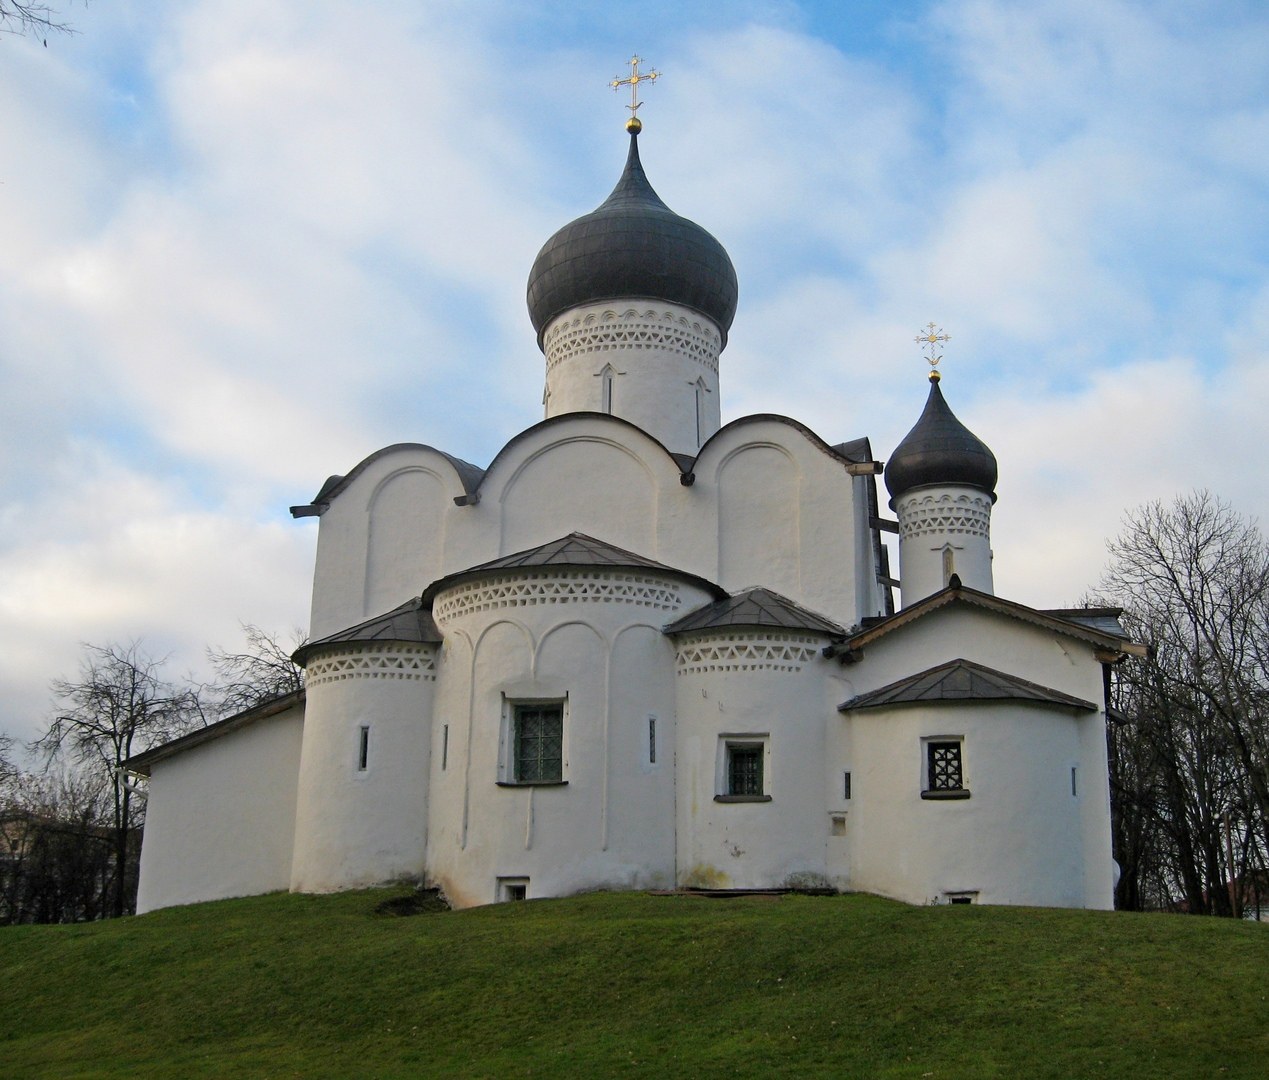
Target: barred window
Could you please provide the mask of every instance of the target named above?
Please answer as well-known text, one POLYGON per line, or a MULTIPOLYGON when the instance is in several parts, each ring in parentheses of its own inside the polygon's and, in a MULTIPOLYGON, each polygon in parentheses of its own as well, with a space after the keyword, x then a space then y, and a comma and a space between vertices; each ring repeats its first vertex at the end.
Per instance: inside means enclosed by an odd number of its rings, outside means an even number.
POLYGON ((762 744, 754 743, 746 744, 734 743, 728 745, 727 776, 727 789, 726 794, 736 796, 759 796, 764 794, 763 775, 764 748, 762 744))
POLYGON ((514 706, 514 780, 519 783, 557 783, 562 780, 563 710, 560 703, 534 703, 514 706))
POLYGON ((954 791, 963 789, 961 743, 958 741, 929 741, 927 745, 928 761, 928 791, 954 791))

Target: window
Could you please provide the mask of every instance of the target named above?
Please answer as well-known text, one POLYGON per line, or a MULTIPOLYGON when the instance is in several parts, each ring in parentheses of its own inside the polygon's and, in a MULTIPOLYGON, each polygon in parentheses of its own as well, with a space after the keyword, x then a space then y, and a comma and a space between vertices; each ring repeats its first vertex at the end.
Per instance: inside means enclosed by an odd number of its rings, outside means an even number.
POLYGON ((512 766, 510 782, 522 784, 560 783, 563 779, 563 706, 561 702, 514 703, 512 719, 512 766))
POLYGON ((976 902, 978 892, 974 889, 973 891, 957 892, 949 892, 944 894, 948 903, 954 905, 970 905, 976 902))
POLYGON ((651 716, 648 719, 648 760, 649 764, 656 764, 656 718, 651 716))
POLYGON ((844 779, 843 786, 843 799, 849 801, 852 797, 852 788, 851 775, 850 771, 845 771, 843 775, 844 779))
POLYGON ((442 732, 442 740, 441 767, 442 771, 446 770, 448 757, 449 729, 449 724, 444 724, 442 732))
POLYGON ((527 899, 527 892, 529 881, 527 877, 503 877, 497 879, 497 898, 498 902, 519 901, 527 899))
POLYGON ((370 729, 368 725, 359 726, 358 745, 357 770, 363 772, 367 770, 368 766, 368 759, 369 737, 370 729))
POLYGON ((930 799, 957 799, 970 797, 970 792, 964 787, 962 748, 961 738, 938 737, 923 740, 925 752, 923 798, 930 799))
POLYGON ((613 414, 613 399, 614 377, 617 373, 611 365, 606 365, 599 374, 601 380, 600 411, 606 414, 613 414))
POLYGON ((767 736, 729 737, 720 740, 720 752, 717 801, 771 801, 766 789, 767 736))

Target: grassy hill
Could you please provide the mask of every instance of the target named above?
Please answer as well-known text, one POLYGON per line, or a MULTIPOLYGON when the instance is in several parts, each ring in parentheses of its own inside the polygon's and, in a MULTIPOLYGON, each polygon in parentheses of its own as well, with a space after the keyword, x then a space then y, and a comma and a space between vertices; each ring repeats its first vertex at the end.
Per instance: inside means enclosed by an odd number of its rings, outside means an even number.
POLYGON ((608 893, 401 918, 377 910, 401 892, 379 890, 322 897, 280 895, 192 906, 109 923, 0 929, 0 1076, 15 1077, 715 1076, 954 1077, 1264 1077, 1269 1074, 1269 926, 1182 917, 976 907, 913 908, 865 896, 716 899, 608 893))

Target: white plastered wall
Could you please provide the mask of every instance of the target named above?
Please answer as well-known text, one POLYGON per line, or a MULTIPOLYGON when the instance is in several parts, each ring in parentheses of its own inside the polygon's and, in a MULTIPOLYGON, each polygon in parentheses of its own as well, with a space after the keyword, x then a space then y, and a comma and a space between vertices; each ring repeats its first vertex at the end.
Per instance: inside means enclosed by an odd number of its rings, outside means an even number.
POLYGON ((677 643, 676 697, 678 716, 678 879, 683 886, 718 888, 769 888, 782 886, 796 876, 803 882, 825 878, 829 825, 821 781, 826 727, 835 710, 825 694, 829 662, 819 656, 825 640, 817 635, 790 631, 730 630, 681 638, 677 643), (764 747, 764 790, 761 801, 729 801, 726 780, 727 744, 757 745, 764 747))
POLYGON ((770 587, 848 626, 881 610, 868 527, 867 478, 851 477, 842 462, 797 424, 763 416, 733 422, 711 439, 696 462, 693 484, 682 484, 680 468, 659 443, 627 423, 594 415, 575 415, 546 422, 515 437, 490 465, 474 505, 454 505, 463 490, 449 462, 435 451, 405 446, 375 457, 358 470, 321 517, 311 631, 314 638, 339 631, 419 595, 431 580, 578 531, 737 590, 756 585, 770 587))
POLYGON ((437 690, 437 722, 448 727, 444 760, 434 754, 428 859, 429 875, 457 907, 493 901, 499 878, 528 878, 528 896, 560 895, 591 888, 642 888, 671 885, 674 878, 673 653, 659 626, 709 598, 694 586, 652 575, 580 570, 514 574, 515 581, 477 580, 438 594, 434 611, 446 638, 437 690), (516 702, 564 702, 564 784, 516 784, 508 772, 510 746, 509 711, 516 702), (655 718, 660 755, 649 761, 648 718, 655 718))
POLYGON ((674 452, 692 454, 720 427, 719 376, 720 332, 713 322, 690 308, 655 300, 623 300, 620 304, 602 303, 574 308, 554 319, 543 332, 546 367, 545 416, 590 411, 620 416, 644 430, 674 452))
POLYGON ((435 678, 434 645, 368 643, 316 654, 308 660, 307 711, 295 817, 295 845, 290 884, 292 891, 321 892, 423 876, 426 845, 431 708, 435 678), (365 768, 360 761, 363 726, 367 729, 365 768))
POLYGON ((1080 756, 1079 720, 1069 711, 990 702, 865 710, 850 715, 853 775, 852 824, 854 831, 852 878, 856 886, 913 903, 944 901, 949 893, 970 893, 981 903, 1077 907, 1103 907, 1087 895, 1083 863, 1080 796, 1071 794, 1070 767, 1080 756), (926 739, 962 740, 963 778, 970 798, 954 800, 922 799, 926 739))
POLYGON ((287 889, 290 879, 297 781, 304 724, 302 704, 153 763, 141 860, 138 913, 174 905, 287 889))
POLYGON ((1109 908, 1114 900, 1101 669, 1090 644, 1018 620, 964 605, 937 610, 866 648, 862 661, 843 667, 849 698, 953 659, 964 658, 1090 702, 1096 711, 1009 704, 908 706, 845 713, 827 741, 830 772, 852 771, 853 796, 847 816, 853 886, 921 904, 951 891, 977 889, 980 902, 1109 908), (961 735, 970 800, 938 801, 920 799, 923 738, 961 735), (1071 768, 1075 768, 1077 795, 1071 796, 1071 768))
POLYGON ((952 573, 958 575, 963 585, 990 594, 994 593, 990 531, 992 500, 986 493, 968 487, 949 485, 917 488, 894 502, 900 529, 899 557, 902 605, 906 607, 946 587, 952 573))

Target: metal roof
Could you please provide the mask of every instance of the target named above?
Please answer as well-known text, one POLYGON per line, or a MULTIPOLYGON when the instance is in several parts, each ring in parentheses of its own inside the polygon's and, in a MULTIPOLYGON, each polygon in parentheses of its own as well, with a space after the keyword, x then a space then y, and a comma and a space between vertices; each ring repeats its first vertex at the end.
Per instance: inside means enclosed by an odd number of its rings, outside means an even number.
POLYGON ((932 379, 928 398, 921 416, 890 457, 885 469, 885 482, 892 500, 917 487, 938 484, 963 484, 993 495, 998 475, 997 463, 992 451, 957 419, 944 399, 938 381, 932 379))
POLYGON ((554 318, 570 308, 597 301, 637 297, 670 301, 699 311, 718 325, 724 344, 736 310, 738 286, 734 268, 723 246, 703 228, 669 209, 650 186, 639 159, 637 135, 632 132, 627 162, 615 189, 597 209, 565 225, 548 240, 535 259, 528 281, 527 304, 540 344, 544 330, 554 318))
POLYGON ((1083 641, 1092 646, 1137 656, 1147 656, 1147 648, 1126 638, 1121 628, 1114 632, 1106 632, 1084 621, 1077 620, 1068 615, 1037 610, 957 583, 927 597, 891 616, 871 623, 848 638, 836 652, 846 655, 857 655, 863 648, 920 618, 949 605, 962 604, 983 609, 1083 641))
POLYGON ((1038 704, 1092 711, 1098 709, 1095 704, 1054 689, 960 658, 915 674, 854 698, 839 706, 840 712, 910 703, 948 702, 1023 701, 1038 704))
POLYGON ((311 655, 327 647, 361 642, 384 641, 416 643, 440 643, 443 639, 431 616, 430 607, 425 607, 421 598, 416 597, 390 611, 338 632, 304 644, 293 656, 294 661, 303 666, 311 655))
POLYGON ((717 585, 699 576, 655 561, 582 533, 574 532, 555 540, 471 567, 433 582, 424 592, 422 599, 427 606, 437 594, 461 582, 474 578, 511 570, 548 567, 575 568, 592 567, 651 572, 687 581, 720 598, 727 594, 717 585))
POLYGON ((843 637, 846 632, 842 626, 798 604, 792 600, 766 588, 753 588, 694 610, 663 628, 666 634, 683 634, 724 627, 771 628, 806 631, 833 637, 843 637))

